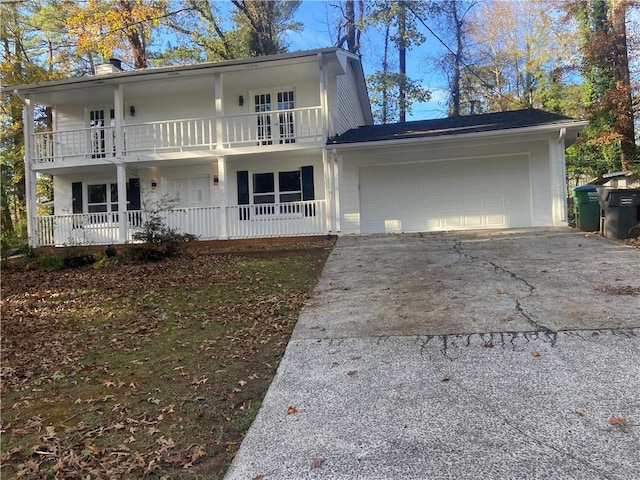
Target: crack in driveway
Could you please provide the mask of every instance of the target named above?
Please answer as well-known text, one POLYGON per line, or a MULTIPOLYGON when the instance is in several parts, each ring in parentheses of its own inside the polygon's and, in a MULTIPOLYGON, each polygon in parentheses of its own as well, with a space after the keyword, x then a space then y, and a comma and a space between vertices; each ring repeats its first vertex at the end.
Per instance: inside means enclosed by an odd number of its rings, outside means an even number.
MULTIPOLYGON (((464 258, 485 263, 493 267, 494 272, 507 274, 513 279, 525 285, 528 290, 528 294, 524 298, 532 297, 536 291, 536 287, 526 279, 505 267, 500 265, 494 261, 478 256, 472 255, 464 251, 463 242, 459 239, 454 241, 454 244, 451 250, 458 254, 460 262, 464 258)), ((550 328, 537 322, 533 318, 523 307, 520 299, 515 299, 515 310, 533 327, 538 331, 551 335, 558 333, 550 328)))

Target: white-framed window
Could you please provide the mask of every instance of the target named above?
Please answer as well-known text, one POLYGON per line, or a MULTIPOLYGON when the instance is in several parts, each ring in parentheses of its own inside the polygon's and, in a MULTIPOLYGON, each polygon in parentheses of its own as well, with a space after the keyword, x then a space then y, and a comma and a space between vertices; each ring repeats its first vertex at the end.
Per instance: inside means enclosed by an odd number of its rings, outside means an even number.
POLYGON ((303 166, 298 169, 278 172, 269 172, 251 173, 247 170, 236 171, 237 184, 238 206, 240 206, 240 220, 250 220, 255 215, 259 216, 266 215, 280 215, 288 217, 316 216, 316 207, 312 201, 315 200, 313 166, 303 166))
POLYGON ((118 212, 118 193, 117 184, 113 183, 108 183, 104 184, 91 184, 87 185, 87 213, 118 212))
MULTIPOLYGON (((283 204, 302 201, 302 193, 301 174, 300 170, 294 170, 275 173, 270 172, 266 173, 257 173, 253 174, 253 205, 260 205, 255 212, 259 214, 276 214, 274 203, 283 204)), ((280 214, 299 212, 299 206, 291 206, 281 205, 279 209, 280 214)))

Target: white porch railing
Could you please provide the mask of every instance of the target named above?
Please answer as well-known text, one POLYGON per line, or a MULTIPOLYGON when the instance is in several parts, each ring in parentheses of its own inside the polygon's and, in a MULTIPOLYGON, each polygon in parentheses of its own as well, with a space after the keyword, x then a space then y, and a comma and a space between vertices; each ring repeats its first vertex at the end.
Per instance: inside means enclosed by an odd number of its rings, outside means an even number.
MULTIPOLYGON (((226 237, 223 236, 223 223, 222 208, 217 206, 174 208, 160 213, 165 225, 179 232, 193 234, 202 240, 228 238, 258 238, 288 236, 321 235, 327 233, 326 222, 326 202, 322 200, 311 201, 226 207, 226 237)), ((37 246, 93 245, 102 245, 114 243, 122 243, 119 238, 119 212, 114 212, 100 213, 57 215, 37 217, 37 246)), ((139 230, 147 218, 145 211, 127 211, 127 242, 132 241, 132 234, 139 230)))
POLYGON ((274 204, 269 204, 238 206, 227 206, 227 232, 229 238, 244 238, 277 237, 322 234, 327 233, 326 225, 325 206, 325 200, 308 201, 274 204))
MULTIPOLYGON (((181 119, 125 125, 120 130, 125 155, 144 152, 155 154, 165 151, 179 151, 199 149, 224 149, 251 146, 285 145, 308 141, 321 141, 323 133, 321 107, 308 107, 294 109, 255 113, 217 118, 203 118, 181 119), (217 138, 217 122, 221 122, 222 139, 217 138)), ((34 133, 34 163, 63 162, 70 158, 80 159, 112 157, 116 155, 116 150, 118 130, 111 126, 107 126, 50 132, 34 133)))
POLYGON ((124 126, 124 144, 125 152, 136 152, 149 151, 155 153, 163 150, 172 149, 182 150, 197 147, 212 149, 216 147, 216 127, 214 118, 197 118, 155 122, 151 122, 124 126))
POLYGON ((224 135, 223 144, 224 148, 229 148, 241 146, 288 144, 303 140, 321 140, 323 131, 321 111, 320 107, 299 108, 223 117, 223 129, 224 135))
POLYGON ((46 163, 60 161, 70 157, 93 158, 103 158, 115 156, 116 150, 116 130, 112 127, 93 127, 89 128, 52 132, 39 132, 34 134, 34 161, 38 163, 46 163))

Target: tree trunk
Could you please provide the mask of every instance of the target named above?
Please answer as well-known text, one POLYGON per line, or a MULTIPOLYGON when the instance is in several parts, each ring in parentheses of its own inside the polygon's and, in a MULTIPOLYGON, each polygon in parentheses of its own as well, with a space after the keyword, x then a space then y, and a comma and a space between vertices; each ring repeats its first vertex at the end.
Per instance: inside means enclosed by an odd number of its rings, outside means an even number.
MULTIPOLYGON (((390 30, 390 25, 388 22, 385 27, 384 47, 383 64, 383 71, 384 77, 386 80, 389 71, 388 64, 388 53, 390 30)), ((388 113, 388 83, 385 79, 385 84, 384 88, 382 92, 382 123, 387 125, 389 116, 388 113)))
POLYGON ((617 92, 617 118, 613 128, 621 136, 621 164, 623 170, 627 170, 634 161, 636 156, 636 151, 634 131, 634 121, 629 68, 625 19, 626 9, 628 5, 628 0, 612 0, 611 21, 614 37, 614 72, 615 88, 617 92))
POLYGON ((455 117, 460 116, 460 90, 461 74, 460 70, 461 58, 463 53, 462 32, 463 23, 458 14, 458 5, 456 0, 452 0, 450 4, 451 11, 454 23, 456 40, 456 52, 454 56, 454 61, 452 78, 451 83, 451 109, 450 116, 455 117))
POLYGON ((398 5, 398 35, 399 57, 400 82, 399 89, 399 122, 406 122, 406 8, 405 1, 400 1, 398 5))

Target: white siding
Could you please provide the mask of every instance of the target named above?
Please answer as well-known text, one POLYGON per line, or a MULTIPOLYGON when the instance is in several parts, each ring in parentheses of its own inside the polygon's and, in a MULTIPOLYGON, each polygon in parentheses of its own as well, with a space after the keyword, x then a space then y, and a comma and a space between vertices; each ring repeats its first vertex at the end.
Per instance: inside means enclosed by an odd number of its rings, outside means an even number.
POLYGON ((349 62, 347 62, 346 74, 337 76, 337 99, 339 115, 337 129, 337 134, 341 134, 348 130, 365 124, 356 84, 356 79, 355 74, 349 62))

